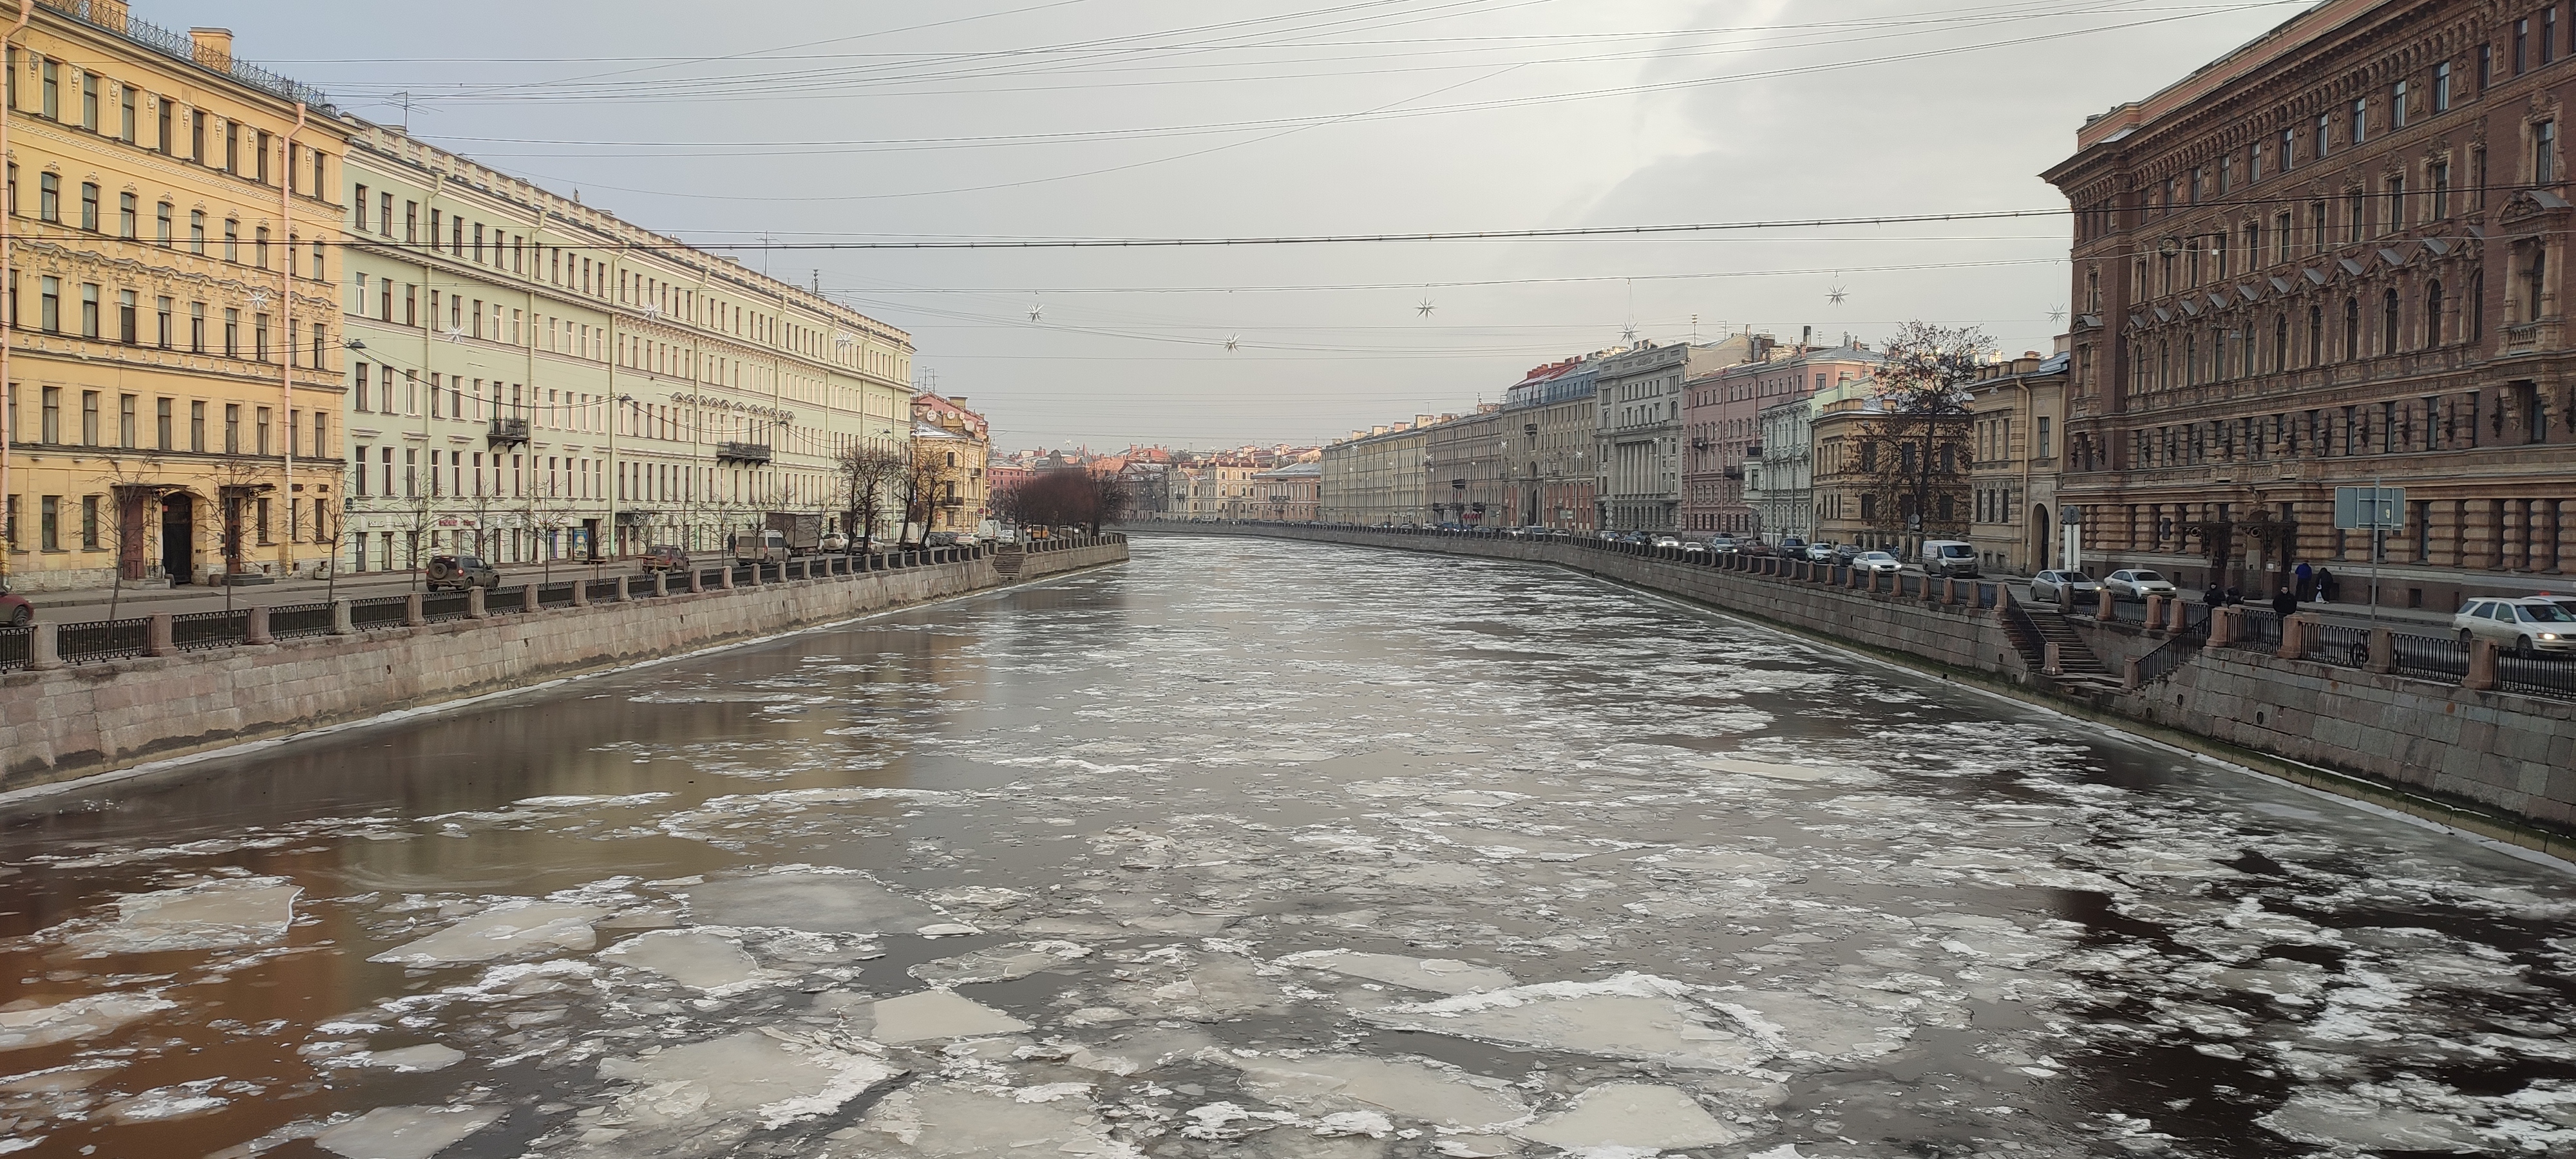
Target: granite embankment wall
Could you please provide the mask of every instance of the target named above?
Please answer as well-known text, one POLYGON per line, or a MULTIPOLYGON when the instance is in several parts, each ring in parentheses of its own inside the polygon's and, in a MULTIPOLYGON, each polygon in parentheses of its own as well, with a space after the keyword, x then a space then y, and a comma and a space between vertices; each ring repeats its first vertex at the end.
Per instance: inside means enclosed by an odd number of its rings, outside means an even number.
POLYGON ((1124 560, 1127 544, 1114 540, 1085 546, 851 575, 521 612, 517 591, 495 593, 486 617, 301 638, 166 656, 153 656, 0 675, 1 791, 31 787, 250 740, 275 737, 633 663, 1124 560))
MULTIPOLYGON (((2365 800, 2565 858, 2576 859, 2576 703, 2375 673, 2233 648, 2202 648, 2162 679, 2126 690, 2051 679, 2013 642, 2008 593, 1993 607, 1951 604, 1607 550, 1564 540, 1535 541, 1330 528, 1206 525, 1166 528, 1143 525, 1130 531, 1247 535, 1520 560, 1562 566, 1703 604, 2185 747, 2298 783, 2365 800)), ((2164 642, 2162 634, 2070 616, 2067 622, 2112 671, 2164 642)))

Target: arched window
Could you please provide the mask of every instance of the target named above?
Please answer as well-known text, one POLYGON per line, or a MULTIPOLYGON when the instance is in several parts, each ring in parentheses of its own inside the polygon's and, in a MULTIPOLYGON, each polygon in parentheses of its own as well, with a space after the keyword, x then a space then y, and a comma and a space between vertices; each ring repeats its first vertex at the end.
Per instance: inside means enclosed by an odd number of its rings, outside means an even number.
POLYGON ((2483 271, 2472 272, 2467 291, 2467 308, 2468 318, 2463 338, 2473 342, 2483 338, 2484 302, 2483 271))
POLYGON ((2392 354, 2399 352, 2399 336, 2400 301, 2398 293, 2393 287, 2383 293, 2381 327, 2381 355, 2392 354))
POLYGON ((2196 385, 2199 368, 2197 358, 2197 334, 2186 335, 2184 343, 2182 386, 2196 385))
POLYGON ((2156 389, 2163 389, 2171 385, 2170 368, 2170 340, 2160 340, 2158 347, 2158 354, 2155 379, 2156 389))
POLYGON ((2442 283, 2438 279, 2428 282, 2425 299, 2425 346, 2438 347, 2444 342, 2444 295, 2442 283))
POLYGON ((2348 297, 2345 304, 2343 324, 2344 347, 2342 356, 2345 361, 2358 360, 2360 347, 2360 317, 2357 297, 2348 297))
POLYGON ((2274 329, 2272 370, 2277 373, 2285 370, 2287 365, 2287 351, 2290 339, 2289 330, 2289 316, 2286 310, 2276 317, 2276 324, 2274 329))

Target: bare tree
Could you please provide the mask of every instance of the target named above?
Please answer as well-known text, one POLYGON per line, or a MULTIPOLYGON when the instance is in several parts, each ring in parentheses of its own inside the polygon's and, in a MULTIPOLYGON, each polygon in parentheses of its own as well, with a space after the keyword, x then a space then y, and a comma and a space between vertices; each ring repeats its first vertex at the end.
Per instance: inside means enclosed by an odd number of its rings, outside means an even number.
POLYGON ((577 503, 549 472, 545 478, 531 481, 512 505, 522 529, 532 534, 535 552, 540 555, 541 583, 551 583, 551 566, 559 550, 561 534, 570 524, 577 503))
POLYGON ((1866 425, 1863 467, 1869 491, 1877 495, 1875 527, 1906 537, 1909 554, 1925 539, 1966 534, 1968 526, 1967 482, 1970 463, 1969 385, 1978 376, 1994 343, 1975 327, 1944 327, 1916 320, 1905 324, 1885 346, 1883 360, 1873 372, 1877 418, 1866 425))
POLYGON ((267 465, 252 459, 229 457, 217 461, 210 474, 216 493, 218 524, 218 548, 222 558, 227 612, 233 608, 234 578, 245 570, 243 560, 252 533, 249 516, 251 507, 258 497, 274 490, 277 486, 267 465))
POLYGON ((326 602, 336 600, 336 580, 341 568, 340 550, 348 535, 346 515, 324 497, 317 496, 314 502, 314 543, 325 547, 326 591, 326 602))
POLYGON ((934 512, 945 494, 953 492, 955 482, 960 476, 959 468, 949 461, 952 452, 937 439, 915 442, 908 456, 906 468, 899 482, 905 528, 902 534, 903 546, 915 545, 912 529, 917 523, 925 543, 934 512))
POLYGON ((862 553, 872 546, 874 532, 886 505, 903 480, 909 465, 909 455, 901 448, 862 442, 844 448, 835 460, 836 499, 844 511, 844 534, 856 531, 862 553))
POLYGON ((101 530, 114 560, 110 619, 116 619, 121 608, 122 586, 130 578, 140 578, 140 548, 150 537, 144 507, 168 487, 155 482, 163 466, 157 458, 146 457, 132 460, 113 458, 105 460, 99 481, 105 486, 110 509, 101 530), (129 578, 130 563, 137 574, 129 578))

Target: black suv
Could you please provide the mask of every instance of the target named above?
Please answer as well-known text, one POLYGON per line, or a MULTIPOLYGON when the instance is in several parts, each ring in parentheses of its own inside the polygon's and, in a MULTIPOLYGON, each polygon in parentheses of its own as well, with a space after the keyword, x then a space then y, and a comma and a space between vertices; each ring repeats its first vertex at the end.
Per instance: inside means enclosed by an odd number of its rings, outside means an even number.
POLYGON ((500 576, 496 569, 475 556, 436 555, 430 558, 427 573, 427 587, 431 590, 451 588, 460 590, 475 587, 498 589, 500 576))

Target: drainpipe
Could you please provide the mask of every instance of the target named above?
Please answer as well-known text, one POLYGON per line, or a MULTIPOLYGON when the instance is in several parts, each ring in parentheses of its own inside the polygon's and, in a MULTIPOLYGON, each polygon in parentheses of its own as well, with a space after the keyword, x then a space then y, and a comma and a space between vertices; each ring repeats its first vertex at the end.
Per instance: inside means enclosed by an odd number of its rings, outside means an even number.
MULTIPOLYGON (((15 417, 15 405, 12 399, 9 405, 0 406, 0 503, 15 494, 10 489, 12 424, 15 417)), ((0 390, 7 384, 15 301, 13 297, 0 312, 0 390)), ((0 44, 12 43, 32 17, 34 0, 19 0, 20 13, 5 35, 0 35, 0 44)), ((0 270, 9 270, 10 245, 9 224, 10 214, 0 211, 0 270)), ((0 543, 0 581, 5 581, 9 573, 9 555, 16 549, 15 528, 11 527, 5 543, 0 543)), ((9 124, 15 109, 0 107, 0 158, 5 158, 9 150, 9 124)), ((0 50, 0 60, 6 60, 6 50, 0 50)))
MULTIPOLYGON (((286 347, 281 365, 281 382, 285 428, 283 479, 289 525, 279 547, 281 570, 291 578, 295 567, 294 545, 298 531, 293 525, 295 506, 294 462, 295 406, 292 392, 295 361, 292 299, 294 291, 292 272, 295 242, 292 225, 292 204, 296 137, 307 124, 307 106, 298 100, 295 123, 281 143, 282 167, 280 176, 281 234, 287 242, 286 260, 280 265, 282 334, 286 347)), ((315 513, 318 540, 323 518, 317 501, 315 513)))
MULTIPOLYGON (((2032 401, 2033 393, 2027 377, 2021 377, 2016 382, 2021 394, 2021 407, 2025 428, 2025 454, 2021 456, 2021 491, 2018 501, 2025 513, 2030 505, 2029 501, 2032 460, 2037 449, 2035 418, 2032 401)), ((2034 572, 2047 569, 2038 566, 2047 556, 2043 550, 2032 562, 2034 572)), ((2024 536, 2024 545, 2028 543, 2028 531, 2024 536)), ((2052 507, 2056 499, 2052 494, 2052 507)), ((2043 537, 2049 533, 2043 530, 2043 537)))

